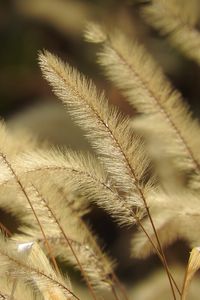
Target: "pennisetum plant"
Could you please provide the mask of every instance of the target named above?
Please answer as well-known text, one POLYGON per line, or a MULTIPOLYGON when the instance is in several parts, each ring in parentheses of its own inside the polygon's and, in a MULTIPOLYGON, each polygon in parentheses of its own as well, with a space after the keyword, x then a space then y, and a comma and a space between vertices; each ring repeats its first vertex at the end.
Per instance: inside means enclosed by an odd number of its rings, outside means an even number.
MULTIPOLYGON (((2 121, 0 128, 0 207, 14 215, 20 221, 17 233, 12 233, 1 222, 0 257, 0 299, 40 299, 51 300, 74 299, 116 299, 134 299, 120 282, 115 272, 115 262, 102 249, 94 233, 85 221, 85 216, 93 203, 105 210, 121 226, 128 227, 137 226, 139 230, 132 240, 131 251, 134 257, 145 258, 153 252, 157 254, 163 266, 167 276, 172 299, 186 299, 192 277, 199 268, 199 215, 200 162, 199 145, 200 128, 198 121, 193 119, 180 94, 171 84, 157 63, 144 47, 136 40, 130 41, 126 34, 118 30, 111 31, 96 24, 89 23, 85 32, 86 41, 98 44, 97 60, 103 69, 107 77, 121 92, 139 114, 133 119, 120 113, 116 107, 111 106, 103 93, 99 93, 93 83, 75 69, 47 51, 39 53, 39 63, 43 74, 76 123, 83 129, 96 155, 57 149, 41 145, 31 137, 23 134, 23 143, 7 129, 2 121), (164 252, 164 247, 180 237, 187 240, 193 249, 191 253, 182 284, 178 284, 170 268, 164 252), (57 257, 70 264, 80 271, 88 291, 87 297, 82 295, 59 267, 57 257)), ((189 16, 187 14, 188 5, 183 6, 177 1, 153 0, 142 9, 142 13, 151 26, 167 34, 170 43, 199 64, 200 50, 200 33, 193 27, 196 20, 194 12, 195 1, 191 1, 189 16)))

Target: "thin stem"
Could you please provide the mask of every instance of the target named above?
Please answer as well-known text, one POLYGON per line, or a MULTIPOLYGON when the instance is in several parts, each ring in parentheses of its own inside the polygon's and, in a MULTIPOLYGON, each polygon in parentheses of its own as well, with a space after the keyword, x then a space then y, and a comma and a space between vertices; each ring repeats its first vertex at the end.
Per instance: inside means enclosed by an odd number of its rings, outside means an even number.
MULTIPOLYGON (((111 273, 110 273, 122 295, 124 296, 125 300, 129 300, 126 291, 120 282, 117 276, 113 270, 111 270, 111 273)), ((84 227, 84 228, 87 232, 87 233, 93 244, 96 249, 101 257, 103 258, 101 259, 104 259, 101 251, 99 247, 99 246, 96 241, 91 234, 91 233, 84 221, 81 218, 80 220, 81 222, 84 227)), ((111 283, 109 283, 111 287, 112 290, 113 287, 111 283)))
POLYGON ((125 289, 114 272, 112 274, 114 280, 122 295, 124 296, 125 300, 129 300, 128 297, 128 296, 125 289))
POLYGON ((181 296, 181 300, 186 300, 187 289, 186 286, 187 288, 186 282, 188 270, 188 266, 187 265, 186 271, 184 276, 183 287, 182 285, 181 296))
POLYGON ((12 237, 12 234, 10 230, 2 223, 0 221, 0 228, 4 231, 6 235, 10 237, 11 235, 12 237))
POLYGON ((165 255, 162 248, 157 232, 152 218, 147 204, 146 199, 142 190, 139 183, 139 180, 134 170, 130 164, 129 161, 123 151, 122 150, 122 154, 123 154, 126 161, 135 181, 135 184, 138 192, 144 204, 146 210, 155 235, 158 245, 160 254, 162 257, 162 259, 163 265, 166 271, 171 288, 174 299, 175 300, 176 300, 176 298, 173 285, 171 280, 171 276, 169 272, 169 270, 165 256, 165 255))
POLYGON ((158 242, 159 251, 163 259, 163 264, 167 273, 167 274, 171 288, 174 299, 176 300, 176 297, 174 289, 172 282, 171 275, 170 277, 169 268, 166 259, 161 243, 154 223, 151 215, 145 198, 143 193, 140 188, 139 190, 144 203, 147 213, 149 219, 153 230, 156 238, 157 244, 158 242))
POLYGON ((53 264, 55 269, 58 274, 60 274, 60 272, 56 261, 54 256, 52 254, 51 248, 49 244, 48 240, 44 231, 37 215, 33 206, 25 189, 18 177, 15 171, 7 159, 5 155, 1 153, 0 155, 1 155, 4 161, 14 176, 21 190, 25 196, 29 204, 34 215, 39 226, 45 241, 46 247, 48 251, 53 264))
POLYGON ((112 290, 115 300, 120 300, 118 297, 118 296, 114 287, 115 286, 112 286, 112 290))
MULTIPOLYGON (((139 225, 147 237, 152 246, 155 250, 162 263, 164 263, 163 261, 163 257, 160 252, 159 250, 154 243, 152 239, 144 227, 139 219, 137 219, 137 221, 139 225)), ((181 294, 181 293, 177 285, 177 284, 174 279, 172 275, 169 270, 168 268, 169 273, 168 273, 176 288, 180 296, 181 294)))
POLYGON ((79 259, 78 258, 73 248, 69 239, 65 233, 65 232, 61 225, 56 216, 47 203, 40 193, 37 189, 38 188, 34 187, 37 192, 40 196, 45 204, 47 208, 51 214, 59 228, 62 233, 64 237, 67 242, 68 245, 78 264, 82 274, 83 274, 84 277, 87 285, 92 296, 94 300, 97 300, 96 296, 86 274, 79 259))

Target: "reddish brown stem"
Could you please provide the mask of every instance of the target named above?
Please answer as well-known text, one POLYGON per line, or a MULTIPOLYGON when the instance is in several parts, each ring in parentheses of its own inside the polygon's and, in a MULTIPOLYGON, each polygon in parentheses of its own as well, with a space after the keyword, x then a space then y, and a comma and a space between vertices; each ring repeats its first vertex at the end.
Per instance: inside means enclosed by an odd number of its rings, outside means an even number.
POLYGON ((51 248, 47 239, 44 231, 37 215, 30 199, 23 185, 17 175, 15 171, 12 167, 8 160, 7 160, 6 156, 1 153, 1 155, 8 168, 12 173, 21 190, 26 198, 29 204, 34 215, 39 226, 45 241, 46 246, 53 264, 57 273, 60 274, 60 272, 54 256, 52 254, 51 248))
POLYGON ((74 256, 84 277, 87 285, 92 296, 94 300, 97 300, 96 296, 91 285, 85 272, 78 257, 77 256, 72 246, 70 241, 61 225, 56 216, 49 206, 45 200, 40 194, 36 187, 34 188, 38 191, 37 192, 41 197, 47 208, 51 214, 59 228, 63 235, 71 251, 74 256))

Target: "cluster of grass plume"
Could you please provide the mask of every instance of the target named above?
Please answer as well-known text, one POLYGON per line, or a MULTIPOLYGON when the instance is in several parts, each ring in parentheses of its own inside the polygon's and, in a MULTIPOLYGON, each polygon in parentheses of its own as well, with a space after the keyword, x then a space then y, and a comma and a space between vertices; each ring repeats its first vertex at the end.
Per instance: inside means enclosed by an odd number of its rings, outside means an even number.
MULTIPOLYGON (((12 234, 1 222, 0 257, 0 299, 43 299, 48 300, 77 299, 81 300, 86 298, 74 288, 74 283, 60 270, 57 258, 61 259, 80 271, 88 291, 87 299, 112 299, 119 300, 132 299, 132 294, 122 286, 115 272, 115 263, 100 246, 97 238, 84 219, 93 203, 105 210, 119 226, 126 228, 138 226, 138 233, 132 238, 131 251, 134 257, 145 258, 153 252, 157 254, 163 266, 168 281, 172 299, 187 299, 190 283, 200 264, 199 237, 199 215, 200 163, 199 145, 200 129, 198 121, 193 118, 180 93, 172 85, 158 64, 139 41, 129 39, 126 34, 116 29, 111 31, 97 24, 89 23, 85 32, 86 41, 98 44, 97 62, 101 65, 107 77, 120 91, 138 113, 134 118, 125 116, 115 107, 110 105, 104 94, 97 91, 95 85, 77 70, 47 51, 39 53, 39 63, 44 76, 74 120, 84 131, 96 155, 51 148, 46 145, 41 145, 26 134, 23 135, 23 143, 19 142, 19 137, 14 135, 6 129, 6 125, 2 122, 0 128, 0 196, 0 208, 14 215, 19 221, 19 226, 16 232, 12 234), (179 238, 187 240, 193 249, 191 253, 182 283, 178 284, 168 262, 164 251, 165 247, 179 238)), ((167 33, 168 40, 185 55, 199 64, 200 50, 200 34, 194 26, 196 21, 196 2, 192 1, 189 7, 185 0, 183 6, 177 1, 152 0, 141 11, 148 22, 162 33, 167 33)))

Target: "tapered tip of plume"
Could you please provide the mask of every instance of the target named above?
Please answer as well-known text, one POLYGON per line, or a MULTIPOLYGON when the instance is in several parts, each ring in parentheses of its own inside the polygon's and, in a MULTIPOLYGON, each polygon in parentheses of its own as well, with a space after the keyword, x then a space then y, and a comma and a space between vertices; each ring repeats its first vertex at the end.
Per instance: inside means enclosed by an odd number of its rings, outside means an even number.
POLYGON ((43 59, 44 59, 45 55, 48 51, 45 49, 41 50, 39 50, 38 53, 38 59, 39 65, 43 59))
POLYGON ((103 29, 101 25, 92 22, 88 22, 85 28, 84 33, 84 37, 87 42, 94 43, 101 43, 105 41, 107 37, 106 34, 105 30, 103 29))
POLYGON ((42 72, 43 77, 46 79, 45 73, 46 74, 48 70, 48 62, 50 58, 51 60, 52 54, 50 52, 44 49, 44 50, 39 51, 38 54, 38 63, 40 68, 42 72))
POLYGON ((45 49, 42 50, 38 52, 38 62, 44 77, 45 78, 46 78, 49 82, 52 77, 51 72, 52 74, 56 71, 55 70, 58 72, 60 71, 62 74, 63 70, 63 64, 62 64, 60 59, 57 56, 45 49))
POLYGON ((41 69, 42 71, 45 67, 46 65, 47 67, 48 61, 48 60, 54 57, 53 54, 52 54, 48 51, 45 49, 41 50, 38 53, 38 62, 41 69))
POLYGON ((188 273, 190 273, 194 274, 200 267, 200 247, 196 247, 192 249, 189 260, 188 267, 188 273))
POLYGON ((182 291, 182 299, 185 300, 188 294, 189 289, 191 281, 196 272, 199 270, 200 266, 200 247, 196 247, 194 248, 193 248, 190 254, 190 255, 187 268, 186 271, 183 288, 182 291))

